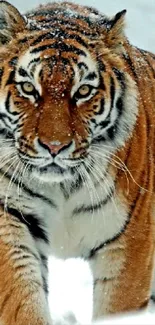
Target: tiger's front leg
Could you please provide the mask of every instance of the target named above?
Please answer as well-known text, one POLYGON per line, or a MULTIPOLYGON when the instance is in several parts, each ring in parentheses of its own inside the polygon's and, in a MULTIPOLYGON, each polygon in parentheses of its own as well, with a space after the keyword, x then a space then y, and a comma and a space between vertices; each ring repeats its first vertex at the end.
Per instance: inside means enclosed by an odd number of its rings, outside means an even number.
POLYGON ((133 245, 130 247, 126 247, 125 243, 117 241, 100 250, 91 258, 90 263, 94 279, 94 294, 93 315, 93 319, 103 319, 104 316, 126 312, 136 311, 147 306, 150 296, 150 292, 152 276, 153 262, 153 253, 154 249, 148 240, 142 243, 143 238, 140 240, 133 239, 133 245))
POLYGON ((51 325, 51 319, 49 314, 46 296, 44 288, 45 286, 44 279, 42 275, 42 256, 41 258, 35 246, 35 242, 31 236, 26 226, 17 219, 9 214, 5 214, 1 212, 0 215, 0 324, 7 325, 51 325))

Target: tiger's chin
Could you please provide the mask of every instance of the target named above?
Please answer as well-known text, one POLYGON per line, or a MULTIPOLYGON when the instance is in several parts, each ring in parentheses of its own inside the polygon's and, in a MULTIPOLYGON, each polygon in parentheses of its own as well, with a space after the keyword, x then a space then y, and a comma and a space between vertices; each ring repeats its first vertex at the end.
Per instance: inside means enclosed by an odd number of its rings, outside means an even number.
POLYGON ((38 181, 48 183, 61 183, 65 181, 71 180, 74 177, 69 169, 63 169, 59 167, 53 167, 53 169, 51 165, 51 168, 45 168, 37 169, 33 169, 32 174, 33 172, 33 177, 36 179, 38 179, 38 181))

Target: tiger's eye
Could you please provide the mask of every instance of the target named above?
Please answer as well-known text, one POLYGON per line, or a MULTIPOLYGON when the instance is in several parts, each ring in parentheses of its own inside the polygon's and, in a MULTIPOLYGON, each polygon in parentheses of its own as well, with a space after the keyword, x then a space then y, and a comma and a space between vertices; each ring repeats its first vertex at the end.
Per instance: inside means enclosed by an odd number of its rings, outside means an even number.
POLYGON ((28 82, 24 82, 22 85, 22 90, 27 94, 32 94, 35 90, 35 88, 32 83, 28 82))
POLYGON ((89 95, 91 89, 88 85, 84 85, 80 87, 78 91, 80 96, 84 97, 88 95, 89 95))

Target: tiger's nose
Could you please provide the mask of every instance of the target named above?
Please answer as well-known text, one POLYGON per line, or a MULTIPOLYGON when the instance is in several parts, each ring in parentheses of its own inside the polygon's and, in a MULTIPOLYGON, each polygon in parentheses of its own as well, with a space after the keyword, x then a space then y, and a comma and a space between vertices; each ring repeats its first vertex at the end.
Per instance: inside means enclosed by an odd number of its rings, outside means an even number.
POLYGON ((50 151, 50 153, 55 155, 59 153, 58 152, 62 149, 64 149, 68 147, 69 145, 70 147, 71 142, 70 142, 67 144, 62 143, 58 141, 55 141, 49 142, 44 141, 40 143, 45 147, 49 149, 48 150, 50 151))

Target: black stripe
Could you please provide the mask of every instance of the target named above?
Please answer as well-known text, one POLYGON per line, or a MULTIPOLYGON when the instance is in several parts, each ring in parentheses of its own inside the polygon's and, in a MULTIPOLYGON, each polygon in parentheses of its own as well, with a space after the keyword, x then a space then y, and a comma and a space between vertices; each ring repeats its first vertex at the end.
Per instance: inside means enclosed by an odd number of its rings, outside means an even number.
MULTIPOLYGON (((11 215, 18 219, 21 222, 26 225, 29 231, 33 237, 33 238, 45 241, 48 245, 49 241, 46 231, 43 228, 43 223, 37 216, 28 214, 21 214, 17 209, 11 208, 8 206, 7 207, 7 212, 11 215)), ((4 206, 1 201, 1 206, 2 204, 4 208, 4 206)))
POLYGON ((110 91, 111 105, 111 110, 113 108, 114 104, 115 90, 115 85, 113 77, 111 75, 110 82, 110 91))
POLYGON ((52 32, 40 35, 40 36, 31 43, 31 46, 33 46, 37 45, 42 42, 46 40, 52 40, 57 38, 58 39, 71 39, 75 40, 83 46, 87 48, 88 48, 88 44, 82 39, 82 37, 76 34, 71 34, 67 33, 62 29, 58 29, 60 30, 53 31, 53 35, 52 36, 52 32))
POLYGON ((6 127, 9 127, 9 125, 8 125, 6 120, 8 119, 11 124, 12 121, 13 120, 4 113, 1 113, 0 111, 0 119, 2 120, 6 127))
POLYGON ((0 69, 0 86, 1 84, 4 72, 4 67, 3 67, 1 68, 0 69))
MULTIPOLYGON (((63 63, 66 67, 69 63, 70 66, 70 60, 67 58, 61 57, 62 64, 63 63)), ((74 71, 72 67, 69 68, 72 68, 73 72, 74 71)), ((74 73, 75 75, 75 72, 74 73)))
MULTIPOLYGON (((117 128, 118 130, 117 125, 115 125, 111 126, 107 131, 107 134, 110 140, 113 141, 116 135, 117 130, 117 128)), ((116 121, 115 122, 116 124, 116 121)))
MULTIPOLYGON (((22 185, 22 189, 29 195, 33 198, 33 197, 36 198, 37 198, 43 201, 47 204, 49 204, 52 208, 57 209, 59 208, 57 206, 52 199, 49 199, 42 195, 33 191, 28 188, 23 184, 22 185)), ((11 179, 12 175, 13 174, 8 173, 10 172, 5 172, 5 177, 11 179)), ((16 176, 16 179, 13 180, 13 183, 17 185, 19 185, 19 182, 16 176)), ((3 173, 4 172, 1 168, 0 171, 3 173)))
MULTIPOLYGON (((33 24, 33 20, 31 23, 30 21, 30 28, 29 26, 30 31, 40 31, 42 24, 44 28, 49 29, 53 28, 55 32, 56 28, 60 29, 60 25, 64 27, 64 25, 66 30, 78 32, 85 36, 86 36, 90 39, 94 38, 98 39, 99 35, 96 31, 95 33, 95 28, 93 31, 89 29, 89 26, 88 26, 83 29, 78 22, 77 18, 75 23, 74 21, 73 21, 67 17, 61 18, 57 16, 59 15, 53 16, 54 15, 48 17, 44 17, 36 23, 39 23, 37 24, 33 24)), ((31 17, 30 18, 31 20, 31 17)))
MULTIPOLYGON (((94 21, 89 18, 89 16, 81 15, 77 12, 75 13, 73 10, 71 14, 66 9, 62 8, 55 9, 53 8, 54 9, 43 10, 45 9, 39 10, 38 10, 34 13, 37 20, 37 16, 42 16, 43 18, 44 19, 39 19, 39 22, 49 23, 48 22, 52 23, 58 20, 59 24, 65 23, 63 24, 71 23, 71 18, 76 20, 77 21, 72 23, 78 27, 78 20, 83 21, 90 27, 95 27, 95 25, 94 21)), ((104 23, 107 21, 104 17, 104 23)), ((103 18, 102 21, 100 20, 102 23, 103 25, 103 18)))
POLYGON ((31 64, 40 62, 41 58, 39 57, 40 58, 35 58, 29 62, 28 67, 29 68, 31 64))
POLYGON ((118 114, 117 121, 118 121, 123 112, 123 105, 124 107, 123 100, 123 95, 124 97, 126 87, 124 74, 122 72, 115 68, 113 68, 113 72, 114 72, 116 76, 118 81, 119 81, 119 84, 121 87, 122 92, 121 97, 118 98, 116 104, 116 106, 118 114))
POLYGON ((125 231, 130 221, 131 216, 130 213, 126 221, 124 226, 122 228, 119 233, 114 236, 113 238, 109 239, 108 240, 103 242, 98 246, 90 250, 89 256, 88 257, 89 259, 94 257, 97 252, 102 249, 107 245, 113 242, 119 238, 125 231))
POLYGON ((9 139, 15 140, 13 138, 13 134, 9 131, 5 129, 0 129, 0 135, 1 135, 9 139))
POLYGON ((88 66, 83 62, 80 62, 77 64, 79 68, 80 69, 84 68, 84 69, 88 70, 88 66))
POLYGON ((46 278, 43 276, 42 275, 43 285, 43 289, 45 293, 46 297, 49 293, 48 286, 48 282, 46 278))
MULTIPOLYGON (((7 95, 7 97, 5 101, 5 106, 7 111, 10 112, 10 102, 11 92, 9 91, 7 95)), ((11 123, 11 121, 12 121, 9 117, 11 123)))
POLYGON ((91 81, 97 78, 97 76, 95 72, 90 72, 85 78, 85 80, 87 80, 91 81))
POLYGON ((86 57, 86 53, 82 50, 72 45, 68 45, 63 42, 59 43, 58 43, 54 42, 56 43, 41 46, 33 49, 30 53, 32 54, 44 51, 50 49, 57 49, 61 51, 62 52, 72 52, 77 54, 78 55, 82 55, 86 57))
MULTIPOLYGON (((140 196, 141 198, 141 190, 140 187, 138 191, 135 199, 132 203, 130 208, 130 212, 129 213, 126 221, 124 225, 118 234, 116 234, 113 238, 109 239, 106 241, 102 243, 98 246, 90 250, 89 257, 87 258, 93 258, 97 252, 105 246, 113 242, 119 238, 126 230, 131 219, 134 214, 134 210, 136 210, 136 204, 139 198, 140 196)), ((144 188, 148 188, 145 186, 144 184, 144 188)), ((137 215, 139 212, 138 210, 137 215)), ((148 179, 147 180, 148 182, 148 179)))
POLYGON ((17 246, 17 249, 23 251, 23 253, 25 253, 29 255, 34 256, 34 258, 38 261, 40 261, 38 255, 37 257, 37 253, 36 255, 33 250, 32 250, 27 246, 23 244, 19 244, 21 245, 17 246))
POLYGON ((109 125, 111 121, 110 118, 110 113, 108 116, 104 121, 100 122, 98 126, 99 126, 104 129, 105 128, 109 125))
POLYGON ((16 71, 12 70, 9 75, 7 82, 6 81, 6 86, 13 83, 15 75, 15 72, 16 71))
MULTIPOLYGON (((115 90, 115 86, 113 77, 111 77, 110 93, 111 99, 111 109, 107 117, 104 121, 102 121, 97 125, 99 126, 103 128, 103 129, 106 128, 111 121, 110 116, 111 118, 111 110, 113 109, 114 105, 115 90)), ((110 140, 114 140, 114 138, 116 134, 117 129, 117 125, 118 117, 117 118, 114 125, 113 125, 107 130, 107 134, 110 140)), ((120 116, 123 107, 123 103, 121 98, 120 97, 117 101, 116 106, 118 110, 118 115, 120 116)), ((98 113, 95 113, 95 115, 100 114, 102 114, 104 110, 104 99, 102 99, 100 109, 98 113)), ((105 141, 105 138, 101 136, 101 141, 105 141)))
MULTIPOLYGON (((46 274, 48 274, 48 260, 46 256, 42 254, 40 254, 41 262, 42 266, 45 270, 46 274)), ((42 275, 43 283, 43 288, 45 292, 46 296, 49 292, 48 287, 47 277, 43 275, 44 274, 44 273, 45 272, 41 272, 43 273, 42 275)))
MULTIPOLYGON (((118 98, 116 103, 116 107, 118 114, 118 115, 113 125, 107 130, 107 134, 109 138, 109 139, 113 141, 116 135, 118 128, 119 121, 121 114, 122 116, 124 104, 123 103, 123 98, 125 91, 125 83, 124 74, 118 70, 114 68, 113 69, 113 70, 121 87, 122 93, 121 92, 121 97, 118 98)), ((111 109, 112 109, 114 105, 115 87, 114 80, 111 76, 110 96, 111 94, 111 109)), ((101 122, 100 124, 104 127, 108 126, 109 121, 110 123, 110 119, 111 111, 105 121, 101 122)))
POLYGON ((88 44, 86 43, 82 37, 76 34, 62 34, 62 36, 63 38, 76 40, 79 44, 86 48, 88 48, 88 44))
POLYGON ((91 212, 92 214, 95 210, 96 211, 100 209, 104 207, 103 206, 107 204, 112 197, 114 193, 114 189, 112 189, 108 196, 105 199, 94 205, 86 206, 84 204, 80 206, 75 208, 72 213, 72 217, 75 216, 79 215, 78 214, 91 212))
POLYGON ((92 118, 91 121, 95 126, 98 126, 96 119, 92 118))
POLYGON ((98 136, 93 140, 93 144, 97 143, 98 144, 106 141, 106 139, 104 135, 100 135, 98 136))
POLYGON ((41 261, 43 265, 45 268, 45 270, 46 268, 48 272, 48 265, 47 267, 48 260, 46 256, 42 254, 40 254, 41 261))
POLYGON ((29 77, 28 73, 27 72, 24 68, 20 67, 18 70, 19 75, 23 77, 29 77))
POLYGON ((121 114, 122 116, 123 110, 123 106, 124 108, 123 101, 122 97, 119 97, 117 100, 116 105, 118 113, 117 121, 119 117, 120 119, 121 114))
MULTIPOLYGON (((51 33, 47 32, 49 33, 39 35, 37 38, 38 39, 35 39, 31 44, 31 46, 39 45, 37 44, 39 43, 46 40, 51 39, 52 40, 53 39, 55 35, 52 35, 52 31, 51 33)), ((57 35, 56 32, 55 34, 57 35)))
POLYGON ((105 64, 104 64, 102 60, 98 58, 98 64, 99 72, 102 73, 100 72, 105 72, 106 70, 105 64))
POLYGON ((124 73, 123 73, 119 70, 115 68, 112 68, 113 72, 114 72, 117 79, 118 80, 120 85, 121 85, 121 89, 124 90, 125 90, 125 82, 124 73))
MULTIPOLYGON (((100 102, 100 108, 98 112, 95 112, 95 115, 102 115, 104 111, 105 100, 103 97, 100 102)), ((101 121, 101 123, 102 123, 102 122, 101 121)))
POLYGON ((123 57, 125 61, 129 66, 132 72, 135 79, 136 82, 138 78, 137 77, 137 76, 134 65, 129 55, 130 54, 125 53, 123 56, 123 57))
POLYGON ((29 42, 32 37, 32 36, 28 37, 25 37, 21 39, 19 39, 18 44, 27 43, 29 42))
MULTIPOLYGON (((98 39, 99 35, 91 30, 91 32, 86 31, 86 29, 82 29, 82 28, 79 24, 78 26, 74 24, 71 24, 71 22, 69 22, 70 26, 68 25, 67 25, 64 27, 70 31, 74 31, 80 33, 86 37, 88 37, 90 41, 90 39, 98 39)), ((94 47, 94 43, 90 44, 92 43, 90 42, 89 46, 94 47)))
POLYGON ((81 175, 77 175, 77 173, 75 176, 76 171, 73 169, 71 169, 71 173, 73 177, 74 181, 73 183, 73 181, 67 183, 67 190, 63 183, 60 183, 60 188, 63 194, 65 199, 67 200, 71 197, 70 196, 76 193, 82 188, 83 184, 83 178, 82 180, 81 175))
MULTIPOLYGON (((114 125, 113 125, 107 130, 107 134, 110 140, 114 140, 115 137, 118 129, 119 120, 121 115, 122 115, 123 111, 123 106, 124 108, 123 101, 122 97, 119 97, 117 100, 116 104, 116 108, 118 113, 118 115, 115 121, 114 125)), ((111 122, 110 118, 111 114, 111 112, 110 112, 106 119, 98 124, 100 125, 98 126, 102 126, 103 128, 107 127, 110 122, 111 122)))

